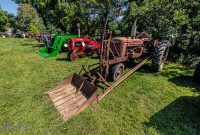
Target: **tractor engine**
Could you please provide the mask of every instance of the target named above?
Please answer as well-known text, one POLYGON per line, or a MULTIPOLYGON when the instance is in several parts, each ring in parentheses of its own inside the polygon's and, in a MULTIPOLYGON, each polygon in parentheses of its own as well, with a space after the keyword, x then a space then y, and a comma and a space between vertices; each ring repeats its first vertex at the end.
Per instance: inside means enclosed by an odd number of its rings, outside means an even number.
POLYGON ((143 54, 144 50, 144 41, 141 39, 135 39, 124 37, 115 37, 117 38, 113 38, 110 46, 111 49, 117 57, 118 54, 120 58, 121 57, 136 58, 137 58, 141 56, 143 54))

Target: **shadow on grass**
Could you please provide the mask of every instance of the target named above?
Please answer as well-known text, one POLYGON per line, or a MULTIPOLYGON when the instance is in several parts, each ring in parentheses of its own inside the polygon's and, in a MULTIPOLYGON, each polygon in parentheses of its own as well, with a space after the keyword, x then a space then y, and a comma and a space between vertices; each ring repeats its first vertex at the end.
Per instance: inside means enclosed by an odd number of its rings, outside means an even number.
POLYGON ((194 71, 193 69, 188 67, 189 68, 185 67, 169 67, 166 71, 158 73, 158 75, 161 75, 166 77, 169 78, 168 81, 173 83, 177 85, 177 86, 188 87, 194 90, 195 91, 196 91, 200 92, 200 84, 198 84, 193 81, 193 76, 192 78, 194 71))
POLYGON ((38 48, 45 47, 47 46, 45 44, 25 44, 28 45, 32 45, 33 48, 37 48, 40 47, 38 48))
POLYGON ((94 54, 87 56, 90 57, 92 59, 100 59, 100 57, 98 55, 94 54))
POLYGON ((32 47, 46 47, 46 45, 44 44, 32 44, 32 47))
MULTIPOLYGON (((68 52, 64 54, 67 54, 67 56, 60 58, 55 59, 58 61, 63 61, 72 62, 74 61, 70 61, 69 56, 70 53, 68 52)), ((87 56, 79 56, 78 59, 88 58, 91 59, 99 59, 99 57, 95 55, 87 55, 89 56, 85 55, 87 56)))
MULTIPOLYGON (((152 74, 156 72, 153 72, 151 65, 147 63, 144 64, 144 65, 140 67, 137 71, 139 73, 151 73, 152 74)), ((125 62, 125 68, 129 70, 130 70, 139 64, 141 61, 140 62, 132 60, 132 61, 125 62)))
POLYGON ((21 46, 26 46, 39 47, 43 47, 47 46, 43 43, 38 43, 40 42, 36 43, 35 41, 31 41, 27 40, 28 41, 24 40, 21 44, 21 46))
POLYGON ((39 46, 44 47, 46 45, 44 44, 31 43, 23 43, 25 44, 21 44, 21 46, 39 46))
POLYGON ((62 61, 69 62, 69 59, 67 58, 56 58, 57 61, 62 61))
POLYGON ((158 74, 166 77, 173 77, 183 75, 188 75, 189 76, 190 75, 191 77, 194 71, 188 68, 189 69, 181 68, 172 68, 174 67, 170 68, 172 67, 168 68, 171 70, 167 70, 163 72, 161 72, 158 74))
POLYGON ((155 114, 150 118, 150 122, 146 123, 144 123, 148 128, 151 127, 155 128, 157 130, 161 133, 165 135, 179 134, 182 135, 189 135, 193 134, 195 135, 200 134, 200 96, 196 97, 191 97, 183 96, 185 97, 181 97, 174 101, 164 108, 155 114))
POLYGON ((186 75, 178 75, 180 76, 175 76, 167 80, 177 85, 178 86, 189 87, 194 89, 199 92, 200 92, 200 85, 194 82, 193 83, 193 79, 192 76, 186 75))
POLYGON ((151 65, 147 64, 144 64, 142 67, 137 70, 138 72, 145 73, 149 73, 154 74, 156 72, 153 72, 151 65))

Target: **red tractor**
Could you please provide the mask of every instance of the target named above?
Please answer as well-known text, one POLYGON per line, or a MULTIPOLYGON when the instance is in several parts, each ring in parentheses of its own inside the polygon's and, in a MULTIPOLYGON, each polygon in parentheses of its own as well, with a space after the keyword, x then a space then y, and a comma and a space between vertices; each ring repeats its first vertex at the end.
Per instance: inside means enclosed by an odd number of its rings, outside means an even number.
POLYGON ((74 61, 78 59, 79 56, 83 57, 86 56, 93 54, 93 53, 98 52, 101 46, 101 44, 95 40, 91 38, 82 37, 84 38, 70 38, 68 43, 69 43, 68 47, 69 53, 68 57, 70 61, 74 61))
POLYGON ((52 40, 52 39, 51 35, 50 35, 45 32, 40 33, 35 35, 35 40, 41 43, 42 43, 44 42, 44 38, 43 40, 42 35, 45 35, 51 42, 52 40))

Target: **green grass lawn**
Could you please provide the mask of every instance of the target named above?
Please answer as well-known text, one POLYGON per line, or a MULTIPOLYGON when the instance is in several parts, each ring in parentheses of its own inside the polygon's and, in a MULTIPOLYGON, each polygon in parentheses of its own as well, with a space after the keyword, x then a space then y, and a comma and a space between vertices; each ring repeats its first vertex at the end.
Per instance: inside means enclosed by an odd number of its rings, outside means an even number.
MULTIPOLYGON (((80 70, 80 65, 84 64, 87 58, 81 59, 74 62, 65 61, 66 53, 61 54, 56 58, 51 58, 45 59, 39 56, 35 53, 38 48, 36 42, 26 39, 0 39, 0 134, 11 134, 15 135, 22 134, 32 134, 36 135, 40 134, 49 135, 75 134, 77 135, 84 134, 88 135, 101 134, 113 135, 120 134, 143 135, 143 134, 152 135, 160 134, 166 135, 183 134, 187 135, 200 134, 200 97, 197 92, 200 91, 200 85, 195 84, 190 80, 193 73, 193 69, 188 69, 180 65, 168 63, 162 72, 154 74, 150 72, 149 63, 123 82, 101 101, 89 107, 86 111, 64 123, 55 109, 48 96, 43 93, 54 87, 65 78, 71 74, 80 70)), ((90 62, 94 63, 98 60, 93 58, 90 62)))

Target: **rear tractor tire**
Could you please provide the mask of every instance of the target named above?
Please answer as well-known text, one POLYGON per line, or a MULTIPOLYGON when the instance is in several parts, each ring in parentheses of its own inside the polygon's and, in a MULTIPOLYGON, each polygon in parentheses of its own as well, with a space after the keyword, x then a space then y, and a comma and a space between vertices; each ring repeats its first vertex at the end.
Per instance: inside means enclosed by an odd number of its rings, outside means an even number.
POLYGON ((163 69, 165 62, 166 62, 169 51, 169 45, 167 41, 162 41, 158 43, 158 44, 154 49, 152 59, 152 69, 154 72, 158 72, 163 69))
POLYGON ((111 71, 112 79, 113 81, 117 81, 122 75, 124 70, 124 64, 122 63, 120 63, 112 67, 111 71))
POLYGON ((68 56, 70 61, 76 61, 78 58, 79 57, 77 53, 73 52, 71 54, 70 52, 68 56))
POLYGON ((198 83, 200 83, 200 62, 199 62, 196 68, 193 76, 193 80, 198 83))

